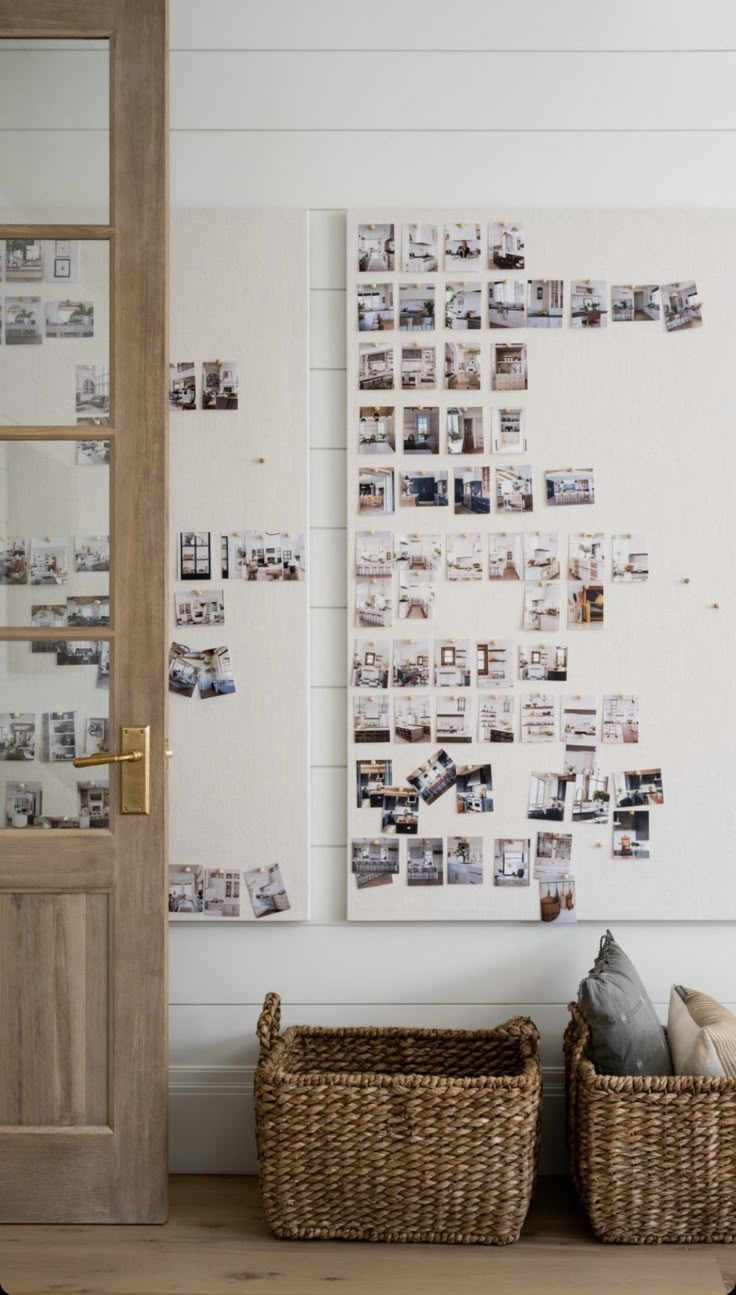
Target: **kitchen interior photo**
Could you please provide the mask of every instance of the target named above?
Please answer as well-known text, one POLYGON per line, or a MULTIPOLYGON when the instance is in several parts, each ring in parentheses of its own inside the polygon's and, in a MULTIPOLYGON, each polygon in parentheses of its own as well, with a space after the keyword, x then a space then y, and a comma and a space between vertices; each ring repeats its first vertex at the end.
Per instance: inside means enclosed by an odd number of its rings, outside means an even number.
POLYGON ((551 742, 557 740, 557 700, 554 696, 542 693, 524 695, 521 705, 521 740, 527 742, 551 742))
POLYGON ((527 447, 526 436, 526 410, 522 408, 502 408, 493 410, 494 427, 493 451, 497 454, 503 454, 525 451, 527 447))
POLYGON ((376 343, 367 343, 359 346, 359 390, 385 390, 392 389, 394 385, 394 357, 393 346, 380 346, 376 343))
POLYGON ((468 766, 458 769, 456 788, 456 810, 460 814, 493 812, 492 773, 490 764, 468 766))
POLYGON ((482 542, 480 532, 464 532, 459 534, 452 534, 447 536, 447 576, 449 581, 474 581, 481 580, 483 575, 482 542))
POLYGON ((515 224, 510 224, 503 222, 494 222, 489 225, 489 266, 504 269, 523 269, 525 265, 525 237, 523 228, 515 224))
POLYGON ((408 842, 407 849, 407 882, 408 886, 419 885, 443 885, 443 839, 439 836, 433 838, 420 838, 408 842))
POLYGON ((567 781, 555 773, 532 773, 530 777, 530 788, 528 808, 528 818, 537 820, 563 822, 564 817, 567 781))
POLYGON ((649 577, 649 557, 647 544, 642 536, 626 534, 612 536, 612 580, 617 583, 630 583, 645 582, 649 577))
POLYGON ((541 280, 528 280, 527 317, 527 327, 532 328, 558 328, 563 325, 564 284, 563 280, 557 279, 541 280))
POLYGON ((521 681, 565 681, 567 677, 567 647, 558 645, 541 644, 539 645, 523 645, 519 651, 519 671, 521 681))
POLYGON ((560 594, 559 585, 530 585, 525 592, 524 628, 535 631, 557 631, 560 619, 560 594))
POLYGON ((384 787, 392 785, 392 761, 365 759, 356 761, 357 797, 357 808, 382 808, 384 787))
POLYGON ((387 697, 354 697, 353 702, 354 730, 354 739, 356 743, 369 742, 381 743, 390 741, 389 704, 387 697))
POLYGON ((399 842, 388 838, 355 838, 351 845, 351 862, 353 872, 364 876, 378 876, 399 873, 399 842))
POLYGON ((386 454, 395 451, 395 411, 393 407, 361 407, 359 418, 359 432, 358 453, 363 454, 386 454))
POLYGON ((514 741, 514 695, 496 696, 486 697, 480 700, 479 723, 479 741, 483 742, 496 743, 500 742, 509 743, 514 741))
POLYGON ((457 640, 443 639, 435 641, 435 687, 469 687, 471 683, 471 670, 468 640, 457 640))
POLYGON ((435 326, 435 285, 425 284, 399 284, 399 331, 432 331, 435 326))
POLYGON ((457 222, 445 227, 445 269, 455 264, 463 266, 469 261, 479 260, 481 253, 481 234, 480 225, 476 223, 469 223, 457 222))
POLYGON ((431 702, 429 696, 417 697, 411 696, 405 697, 399 696, 394 698, 394 724, 395 740, 397 744, 411 744, 431 741, 431 702))
POLYGON ((358 328, 360 332, 393 330, 394 322, 393 283, 359 283, 357 292, 358 328))
POLYGON ((495 842, 494 855, 494 885, 529 885, 529 865, 530 843, 529 839, 519 838, 497 838, 495 842))
POLYGON ((521 533, 492 533, 489 537, 489 576, 491 580, 524 580, 523 537, 521 533))
POLYGON ((393 569, 393 547, 392 536, 389 531, 361 531, 356 534, 356 576, 371 579, 387 579, 391 577, 393 569))
POLYGON ((604 700, 603 719, 603 742, 613 744, 624 744, 639 743, 639 696, 621 694, 619 695, 607 695, 604 700))
POLYGON ((196 407, 196 375, 194 361, 174 363, 169 364, 169 406, 172 411, 194 411, 196 407))
POLYGON ((405 408, 403 412, 403 452, 409 454, 417 454, 434 455, 439 453, 440 412, 438 407, 417 406, 405 408))
POLYGON ((599 628, 603 626, 605 605, 604 598, 604 586, 599 584, 588 585, 584 584, 571 583, 568 587, 568 627, 586 627, 599 628))
POLYGON ((498 343, 492 347, 492 388, 499 391, 522 390, 527 389, 527 348, 525 343, 498 343))
POLYGON ((579 533, 570 535, 568 573, 570 579, 586 583, 596 583, 605 579, 605 536, 601 533, 579 533))
POLYGON ((405 788, 385 788, 384 792, 382 812, 382 830, 386 835, 416 835, 418 821, 419 807, 419 798, 416 790, 405 788))
POLYGON ((398 569, 405 568, 416 571, 436 571, 440 565, 442 551, 441 538, 439 534, 400 533, 395 536, 394 543, 395 563, 398 569))
POLYGON ((398 620, 411 619, 420 619, 427 620, 433 617, 436 592, 431 573, 419 571, 401 570, 399 574, 398 597, 398 620))
POLYGON ((401 488, 400 507, 445 507, 448 503, 447 487, 448 483, 448 474, 446 470, 434 469, 433 470, 403 471, 400 478, 401 488))
POLYGON ((650 815, 648 810, 616 810, 613 817, 613 857, 646 860, 650 858, 649 832, 650 828, 650 815))
POLYGON ((660 321, 660 297, 659 286, 654 284, 645 285, 616 285, 611 287, 611 310, 613 322, 660 321))
POLYGON ((436 698, 436 741, 444 743, 470 743, 473 739, 472 706, 472 698, 463 696, 441 695, 436 698))
POLYGON ((525 296, 525 285, 523 280, 510 279, 489 282, 489 327, 494 328, 507 328, 524 327, 526 319, 525 296))
POLYGON ((652 805, 663 805, 664 799, 661 768, 619 772, 614 774, 616 808, 631 808, 652 805))
POLYGON ((394 474, 391 468, 360 469, 358 475, 358 495, 359 511, 377 514, 390 514, 394 512, 394 474))
POLYGON ((395 237, 393 224, 360 224, 358 228, 358 271, 363 272, 380 272, 393 271, 395 267, 395 237))
POLYGON ((454 468, 454 515, 473 514, 488 514, 491 510, 491 475, 489 467, 475 468, 454 468))
POLYGON ((408 688, 430 686, 430 644, 428 640, 395 640, 393 646, 393 682, 395 687, 408 688))
POLYGON ((426 804, 431 805, 445 792, 453 786, 456 779, 456 765, 451 756, 445 751, 440 749, 431 757, 420 765, 409 775, 408 780, 417 790, 426 804))
POLYGON ((608 314, 608 296, 606 283, 601 281, 585 280, 583 281, 573 281, 571 285, 571 327, 576 328, 600 328, 607 326, 608 314))
POLYGON ((387 627, 391 625, 392 613, 392 603, 391 586, 389 582, 377 581, 358 581, 355 587, 355 625, 360 626, 374 626, 387 627))
POLYGON ((524 538, 525 560, 525 576, 526 580, 538 582, 544 580, 558 579, 560 573, 560 566, 558 553, 559 547, 559 538, 557 533, 541 532, 526 533, 524 538))
POLYGON ((383 689, 388 688, 390 663, 390 644, 388 640, 378 641, 356 640, 354 647, 351 676, 352 685, 356 687, 383 689))
POLYGON ((418 272, 429 273, 438 270, 438 229, 436 225, 411 224, 403 226, 402 271, 406 273, 418 272))
POLYGON ((449 837, 447 843, 447 877, 448 885, 483 884, 483 837, 449 837))
POLYGON ((594 504, 595 500, 594 469, 574 469, 551 471, 546 472, 546 491, 547 503, 554 506, 594 504))
POLYGON ((453 390, 480 390, 481 368, 480 348, 475 345, 447 342, 445 346, 445 361, 444 368, 445 388, 453 390))
POLYGON ((496 486, 496 503, 499 511, 519 513, 533 511, 533 493, 532 470, 528 465, 500 467, 495 468, 496 486))
POLYGON ((473 283, 447 283, 445 290, 445 327, 455 331, 481 330, 482 322, 482 296, 480 282, 473 283))
POLYGON ((481 407, 452 407, 447 410, 447 454, 475 454, 484 452, 483 412, 481 407))
POLYGON ((437 382, 436 353, 434 346, 425 346, 417 344, 403 345, 401 352, 401 385, 404 390, 435 387, 437 382))
POLYGON ((513 682, 511 655, 511 645, 509 640, 489 640, 476 643, 477 684, 479 689, 486 690, 511 687, 513 682))
POLYGON ((608 823, 609 805, 608 775, 595 771, 579 772, 575 778, 572 821, 583 822, 608 823))

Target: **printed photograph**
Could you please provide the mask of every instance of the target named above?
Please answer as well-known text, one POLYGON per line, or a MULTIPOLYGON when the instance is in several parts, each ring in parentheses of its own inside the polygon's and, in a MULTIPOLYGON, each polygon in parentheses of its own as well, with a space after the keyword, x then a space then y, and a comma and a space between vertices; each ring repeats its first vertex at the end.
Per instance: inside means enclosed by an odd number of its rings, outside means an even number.
POLYGON ((392 883, 393 876, 399 873, 399 840, 390 838, 354 838, 351 843, 351 867, 359 888, 392 883))
POLYGON ((559 630, 561 600, 559 583, 547 584, 526 584, 524 598, 523 630, 555 633, 559 630))
POLYGON ((496 838, 494 845, 494 884, 504 886, 529 886, 530 838, 496 838))
POLYGON ((534 872, 536 880, 557 880, 565 878, 572 871, 572 833, 544 832, 537 833, 534 872))
POLYGON ((532 328, 561 328, 563 323, 564 291, 564 281, 555 279, 545 280, 528 280, 527 291, 527 327, 532 328))
POLYGON ((484 450, 483 412, 481 407, 450 407, 447 411, 447 454, 482 454, 484 450))
POLYGON ((43 280, 44 274, 44 264, 43 245, 42 240, 22 238, 8 238, 5 243, 5 282, 39 282, 43 280))
POLYGON ((413 744, 432 741, 431 699, 427 696, 410 696, 395 696, 393 705, 394 715, 394 738, 397 744, 413 744))
POLYGON ((537 820, 562 822, 564 818, 567 781, 558 774, 533 772, 530 777, 530 786, 528 806, 528 818, 537 820))
POLYGON ((405 570, 399 571, 398 592, 398 619, 421 619, 426 620, 433 619, 436 596, 436 589, 433 582, 434 578, 433 572, 405 570))
POLYGON ((436 225, 411 224, 402 226, 402 257, 401 270, 405 273, 428 273, 437 271, 439 262, 439 250, 438 229, 436 225))
POLYGON ((6 296, 4 300, 5 338, 6 345, 33 345, 42 343, 42 302, 40 297, 30 296, 20 296, 14 297, 6 296))
POLYGON ((67 763, 73 761, 77 756, 76 741, 76 711, 71 710, 60 712, 48 712, 43 714, 43 729, 46 759, 51 763, 67 763))
POLYGON ((391 643, 387 640, 376 641, 363 639, 355 639, 351 675, 352 686, 362 688, 383 689, 388 688, 391 656, 391 643))
POLYGON ((646 860, 650 858, 649 810, 613 810, 613 856, 617 858, 646 860))
POLYGON ((391 741, 391 733, 389 717, 389 702, 388 697, 370 697, 353 697, 353 724, 354 742, 359 743, 387 743, 391 741))
POLYGON ((9 781, 6 785, 5 814, 5 827, 20 829, 36 826, 42 814, 43 794, 42 784, 38 782, 17 782, 9 781))
POLYGON ((35 759, 36 736, 36 715, 31 713, 0 713, 0 760, 9 761, 31 761, 35 759))
POLYGON ((451 695, 441 695, 436 698, 436 741, 444 743, 470 743, 473 739, 473 702, 471 697, 451 695))
POLYGON ((368 581, 360 580, 355 583, 355 618, 354 623, 356 627, 389 627, 392 623, 392 602, 391 585, 381 580, 368 581))
POLYGON ((523 580, 525 572, 523 550, 524 538, 521 533, 500 532, 502 533, 491 533, 489 537, 489 576, 491 580, 501 580, 512 581, 523 580))
POLYGON ((442 547, 441 536, 436 533, 397 533, 394 537, 394 562, 397 569, 421 572, 435 573, 439 571, 442 557, 442 547))
POLYGON ((568 628, 599 629, 603 627, 604 621, 604 586, 600 584, 589 585, 571 581, 568 586, 568 615, 567 620, 568 628))
POLYGON ((201 915, 204 910, 204 868, 200 866, 168 866, 168 914, 201 915))
POLYGON ((516 270, 525 268, 525 231, 519 224, 501 222, 494 222, 489 225, 488 233, 489 241, 489 267, 516 270))
POLYGON ((448 470, 434 469, 399 471, 399 507, 405 508, 436 507, 446 507, 448 503, 448 470))
POLYGON ((283 538, 280 532, 261 532, 249 530, 244 533, 245 556, 243 575, 248 582, 268 582, 279 581, 284 578, 283 538))
POLYGON ((443 885, 444 846, 442 837, 414 839, 407 844, 407 882, 408 886, 425 885, 443 885))
POLYGON ((359 272, 381 272, 392 271, 396 268, 395 261, 395 233, 393 224, 359 224, 358 229, 358 258, 357 267, 359 272))
POLYGON ((477 685, 480 690, 490 690, 500 688, 509 688, 513 686, 513 672, 510 640, 494 640, 476 641, 476 659, 477 685))
POLYGON ((32 537, 30 541, 30 584, 37 586, 50 586, 67 584, 68 579, 68 557, 67 542, 65 538, 39 537, 32 537))
POLYGON ((366 759, 356 761, 356 779, 357 809, 363 808, 382 809, 384 789, 392 785, 393 774, 391 760, 385 760, 366 759))
POLYGON ((702 309, 698 296, 696 284, 692 281, 661 285, 661 291, 666 331, 682 331, 702 326, 702 309))
POLYGON ((573 793, 572 818, 573 822, 586 822, 604 824, 608 822, 610 797, 608 775, 597 772, 576 774, 573 793))
POLYGON ((85 754, 89 755, 109 751, 109 719, 104 717, 91 717, 86 719, 85 734, 85 754))
POLYGON ((492 771, 490 763, 469 765, 458 769, 456 788, 456 809, 459 814, 479 814, 492 812, 494 807, 492 789, 492 771))
POLYGON ((427 760, 421 764, 409 775, 407 780, 418 792, 425 804, 431 805, 453 786, 456 780, 457 770, 455 762, 445 749, 439 749, 427 760))
POLYGON ((562 924, 569 924, 577 921, 577 914, 575 884, 574 878, 557 881, 543 881, 539 882, 540 896, 540 917, 543 922, 562 924))
POLYGON ((455 266, 467 267, 468 262, 476 262, 479 266, 481 262, 481 229, 479 223, 469 223, 457 222, 445 226, 444 236, 445 268, 449 270, 455 266))
POLYGON ((208 580, 212 577, 211 532, 191 532, 180 532, 178 537, 179 559, 179 578, 183 580, 208 580))
POLYGON ((660 768, 642 770, 618 772, 613 775, 615 802, 616 808, 624 809, 629 808, 656 806, 664 804, 662 773, 660 768))
POLYGON ((196 653, 195 659, 201 666, 198 682, 200 696, 204 700, 214 697, 234 694, 236 690, 235 680, 229 655, 229 650, 225 645, 196 653))
POLYGON ((461 331, 480 330, 482 326, 482 292, 480 282, 464 282, 460 283, 447 283, 445 287, 445 327, 450 330, 461 331))
POLYGON ((433 455, 439 453, 439 440, 440 412, 438 407, 417 406, 419 407, 406 407, 403 412, 403 429, 402 446, 405 454, 414 454, 433 455))
POLYGON ((446 557, 447 577, 448 581, 472 582, 481 581, 483 577, 483 547, 480 532, 464 532, 459 534, 451 534, 447 536, 447 550, 446 557))
POLYGON ((394 352, 392 346, 381 345, 377 342, 373 342, 359 345, 359 372, 358 381, 360 390, 392 390, 394 386, 394 352))
POLYGON ((31 609, 31 624, 33 628, 44 628, 65 627, 67 623, 67 609, 65 604, 32 604, 31 609))
POLYGON ((611 310, 613 322, 637 322, 660 321, 660 294, 658 285, 631 285, 613 285, 611 289, 611 310))
POLYGON ((597 740, 597 703, 594 697, 577 695, 562 698, 560 725, 560 737, 562 741, 574 745, 594 748, 597 740))
POLYGON ((476 344, 447 342, 445 346, 444 379, 445 388, 451 390, 479 390, 481 385, 481 360, 480 347, 476 344))
POLYGON ((644 536, 629 534, 612 535, 611 547, 612 551, 612 578, 614 583, 624 583, 643 582, 649 579, 649 559, 648 544, 644 536))
POLYGON ((227 410, 232 411, 238 409, 238 367, 235 362, 215 360, 202 363, 201 382, 201 410, 227 410))
POLYGON ((204 898, 204 915, 208 917, 237 918, 241 917, 241 872, 222 868, 205 870, 204 898))
POLYGON ((571 327, 576 328, 601 328, 606 326, 608 321, 608 302, 607 285, 604 281, 592 280, 576 280, 571 283, 571 327))
POLYGON ((370 579, 390 579, 393 572, 393 537, 391 531, 358 531, 356 535, 355 548, 356 557, 355 576, 370 579))
POLYGON ((77 466, 108 466, 110 462, 110 440, 83 440, 76 442, 77 450, 76 460, 77 466))
POLYGON ((609 744, 631 744, 639 742, 639 697, 634 695, 616 694, 618 695, 605 695, 603 699, 603 742, 609 744))
POLYGON ((521 681, 529 682, 550 681, 567 681, 568 651, 566 646, 550 644, 530 644, 521 646, 519 650, 519 677, 521 681))
POLYGON ((569 535, 568 575, 571 580, 587 584, 601 582, 605 579, 606 569, 606 536, 601 533, 587 533, 577 532, 569 535))
POLYGON ((196 411, 196 370, 194 361, 187 362, 170 362, 169 367, 169 382, 168 391, 170 412, 191 411, 196 411))
POLYGON ((106 829, 110 822, 110 794, 109 783, 105 781, 77 781, 77 811, 80 822, 80 827, 87 827, 93 829, 106 829))
POLYGON ((459 885, 470 884, 479 885, 483 883, 483 838, 479 836, 466 837, 460 836, 448 836, 447 841, 447 885, 459 885))
POLYGON ((106 627, 110 625, 110 604, 109 595, 105 594, 96 595, 78 595, 68 596, 66 600, 67 614, 67 623, 69 627, 106 627))
POLYGON ((200 625, 223 625, 225 621, 223 590, 193 590, 175 594, 175 615, 177 627, 200 625))
POLYGON ((394 291, 392 283, 362 283, 357 286, 357 310, 358 328, 360 332, 375 331, 390 331, 394 329, 394 291))
POLYGON ((376 469, 359 469, 358 476, 358 507, 360 513, 383 514, 390 514, 394 512, 394 473, 392 468, 380 468, 376 469))
POLYGON ((469 687, 471 683, 471 665, 468 639, 437 639, 435 643, 435 687, 469 687))
POLYGON ((221 534, 221 573, 223 579, 247 579, 246 539, 246 532, 240 531, 221 534))
POLYGON ((536 531, 524 535, 524 562, 525 580, 532 582, 538 582, 558 579, 560 575, 559 548, 559 538, 557 533, 536 531))
POLYGON ((88 572, 110 572, 110 547, 109 536, 74 536, 74 568, 77 573, 88 572))
POLYGON ((437 384, 436 352, 434 347, 418 343, 404 344, 401 349, 401 386, 403 390, 410 390, 434 388, 437 384))
POLYGON ((400 688, 409 688, 426 687, 430 686, 431 666, 431 649, 430 640, 393 640, 393 686, 400 688))
POLYGON ((547 471, 545 475, 547 504, 551 506, 580 505, 595 504, 595 495, 594 472, 592 468, 547 471))
POLYGON ((1 537, 0 542, 0 585, 25 585, 28 581, 28 545, 25 538, 13 537, 1 537))
POLYGON ((515 513, 531 512, 533 508, 533 490, 532 469, 530 465, 511 465, 495 468, 496 494, 496 504, 498 512, 515 513))
POLYGON ((255 918, 261 918, 284 911, 288 911, 291 906, 279 863, 248 870, 244 875, 255 918))
POLYGON ((578 774, 591 774, 597 771, 599 763, 599 753, 597 747, 573 743, 566 743, 564 750, 563 770, 565 779, 574 781, 578 774))
POLYGON ((504 742, 508 743, 514 741, 514 714, 515 700, 512 694, 503 695, 483 696, 479 702, 479 725, 478 738, 480 742, 504 742))
POLYGON ((415 790, 404 788, 386 788, 384 792, 382 812, 382 832, 386 835, 416 835, 418 831, 419 797, 415 790))
POLYGON ((489 467, 461 467, 453 469, 454 497, 454 515, 487 514, 491 512, 491 472, 489 467))
POLYGON ((513 328, 524 327, 526 322, 525 285, 523 280, 511 280, 503 279, 490 282, 488 286, 489 302, 489 327, 494 328, 513 328))
POLYGON ((45 302, 45 325, 47 339, 68 338, 90 338, 94 336, 94 306, 93 302, 67 301, 45 302))
POLYGON ((554 742, 558 740, 557 732, 558 718, 558 700, 555 695, 543 693, 530 693, 521 697, 521 742, 554 742))
POLYGON ((193 657, 192 650, 184 645, 172 642, 169 651, 168 691, 172 693, 191 698, 197 686, 201 672, 201 663, 193 657))
MULTIPOLYGON (((96 683, 96 688, 109 690, 110 680, 110 669, 111 651, 109 642, 101 641, 95 645, 99 652, 98 669, 96 683)), ((61 654, 57 655, 57 663, 62 665, 61 658, 61 654)))
POLYGON ((103 661, 107 661, 107 672, 109 677, 109 643, 95 642, 78 642, 58 641, 57 650, 57 666, 85 666, 96 665, 98 669, 98 678, 97 687, 101 686, 99 680, 99 674, 103 666, 103 661))
POLYGON ((425 332, 435 330, 435 287, 433 283, 425 284, 399 284, 399 331, 425 332))
POLYGON ((358 450, 359 454, 382 455, 395 452, 395 407, 361 407, 359 418, 359 437, 358 450))
POLYGON ((509 454, 519 452, 525 452, 527 448, 526 425, 526 410, 522 408, 512 408, 504 409, 496 408, 492 411, 493 421, 493 454, 509 454))
POLYGON ((493 390, 504 391, 526 390, 528 386, 527 361, 527 347, 525 343, 505 343, 495 343, 491 349, 492 373, 491 385, 493 390))
MULTIPOLYGON (((75 409, 77 425, 103 425, 109 423, 110 409, 110 374, 108 365, 76 365, 75 409)), ((108 463, 109 461, 109 442, 106 442, 108 449, 108 463)))

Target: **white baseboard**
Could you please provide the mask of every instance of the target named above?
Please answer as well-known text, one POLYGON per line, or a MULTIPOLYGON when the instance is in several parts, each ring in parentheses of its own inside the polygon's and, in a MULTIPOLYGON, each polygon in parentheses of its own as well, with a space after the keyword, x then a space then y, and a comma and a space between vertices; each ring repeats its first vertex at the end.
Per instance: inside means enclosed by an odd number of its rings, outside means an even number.
MULTIPOLYGON (((255 1174, 257 1170, 253 1108, 254 1067, 236 1066, 203 1067, 179 1065, 169 1068, 170 1168, 172 1173, 225 1174, 255 1174)), ((543 1174, 561 1174, 566 1172, 564 1087, 564 1071, 562 1067, 546 1067, 544 1072, 543 1129, 540 1169, 543 1174)))

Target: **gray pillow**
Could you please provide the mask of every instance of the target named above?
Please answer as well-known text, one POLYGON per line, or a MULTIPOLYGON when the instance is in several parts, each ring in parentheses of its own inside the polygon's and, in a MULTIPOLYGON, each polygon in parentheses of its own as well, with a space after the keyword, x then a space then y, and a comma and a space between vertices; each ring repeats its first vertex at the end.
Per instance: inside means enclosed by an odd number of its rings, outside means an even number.
POLYGON ((590 1028, 591 1036, 588 1055, 599 1073, 613 1075, 672 1075, 672 1063, 665 1033, 635 967, 608 930, 600 942, 600 949, 590 974, 581 982, 578 993, 578 1004, 590 1028))

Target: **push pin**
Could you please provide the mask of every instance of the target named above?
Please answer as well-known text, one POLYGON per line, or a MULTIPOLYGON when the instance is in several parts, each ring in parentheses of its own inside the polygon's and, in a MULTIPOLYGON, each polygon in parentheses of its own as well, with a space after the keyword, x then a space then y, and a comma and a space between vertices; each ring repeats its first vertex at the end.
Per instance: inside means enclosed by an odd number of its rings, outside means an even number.
POLYGON ((690 577, 684 577, 682 581, 683 584, 688 584, 692 581, 690 581, 690 577))
POLYGON ((715 601, 712 605, 713 609, 720 609, 720 603, 716 602, 715 601))

